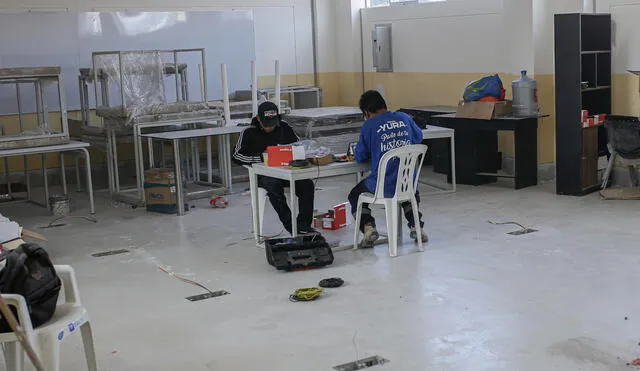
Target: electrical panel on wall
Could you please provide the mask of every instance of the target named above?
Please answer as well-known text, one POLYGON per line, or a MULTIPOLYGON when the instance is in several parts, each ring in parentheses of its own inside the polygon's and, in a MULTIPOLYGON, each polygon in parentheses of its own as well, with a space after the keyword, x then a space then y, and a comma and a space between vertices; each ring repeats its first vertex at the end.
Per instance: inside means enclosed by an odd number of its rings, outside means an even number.
POLYGON ((392 28, 391 24, 375 24, 372 33, 373 66, 375 72, 393 72, 392 41, 392 28))

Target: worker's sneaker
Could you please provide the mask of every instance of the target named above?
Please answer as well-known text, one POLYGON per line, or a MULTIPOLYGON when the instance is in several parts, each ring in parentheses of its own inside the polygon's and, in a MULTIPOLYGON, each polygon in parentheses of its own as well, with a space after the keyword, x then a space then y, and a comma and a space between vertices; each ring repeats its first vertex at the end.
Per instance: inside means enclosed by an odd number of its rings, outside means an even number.
POLYGON ((319 234, 319 232, 313 228, 309 227, 301 227, 299 228, 298 229, 298 234, 300 235, 304 235, 319 234))
MULTIPOLYGON (((410 238, 417 242, 417 234, 415 226, 410 229, 410 238)), ((422 243, 428 243, 428 237, 427 233, 423 230, 421 230, 421 235, 422 243)))
POLYGON ((379 237, 379 234, 374 226, 370 224, 368 224, 364 226, 364 235, 361 246, 363 248, 372 248, 379 237))

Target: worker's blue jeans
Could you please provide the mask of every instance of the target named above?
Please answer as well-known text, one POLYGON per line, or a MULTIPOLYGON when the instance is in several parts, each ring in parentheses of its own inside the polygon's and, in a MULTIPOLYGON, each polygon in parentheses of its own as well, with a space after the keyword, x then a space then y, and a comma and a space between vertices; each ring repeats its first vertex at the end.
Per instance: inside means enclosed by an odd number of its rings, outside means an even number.
MULTIPOLYGON (((348 197, 354 217, 355 221, 358 199, 362 193, 373 193, 366 186, 363 180, 352 189, 348 197)), ((364 232, 364 226, 369 224, 375 227, 375 219, 372 215, 368 204, 365 203, 362 210, 361 221, 359 228, 364 232)), ((415 226, 415 222, 412 210, 411 203, 407 201, 402 203, 401 206, 408 223, 409 228, 413 228, 415 226)), ((424 223, 422 220, 422 213, 418 211, 420 222, 420 227, 424 227, 424 223)), ((416 189, 416 199, 419 207, 420 201, 419 192, 416 189)))
MULTIPOLYGON (((284 192, 285 187, 289 187, 289 182, 285 180, 263 176, 258 176, 258 186, 265 189, 269 199, 285 229, 290 233, 292 228, 292 220, 291 211, 287 203, 284 192)), ((297 219, 298 232, 309 230, 313 221, 314 201, 314 196, 315 186, 313 180, 300 180, 296 182, 296 195, 298 199, 298 209, 299 213, 297 219)))

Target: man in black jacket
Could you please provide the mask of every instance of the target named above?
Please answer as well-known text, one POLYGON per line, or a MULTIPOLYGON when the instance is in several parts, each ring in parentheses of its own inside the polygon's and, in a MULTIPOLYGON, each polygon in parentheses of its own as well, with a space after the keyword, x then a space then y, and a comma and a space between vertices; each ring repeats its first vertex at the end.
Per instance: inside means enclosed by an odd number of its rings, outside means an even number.
MULTIPOLYGON (((242 132, 236 145, 233 157, 235 163, 246 165, 262 162, 261 156, 268 146, 285 145, 293 143, 299 140, 291 127, 279 118, 278 107, 273 103, 268 101, 261 104, 258 109, 258 115, 251 121, 251 126, 242 132)), ((284 192, 284 188, 289 186, 289 182, 285 180, 262 176, 258 176, 258 186, 266 190, 270 201, 285 229, 290 233, 292 232, 292 220, 291 211, 287 204, 284 192)), ((298 202, 299 215, 297 217, 297 234, 306 234, 315 232, 311 227, 313 219, 314 201, 314 193, 315 187, 312 180, 298 180, 295 185, 298 202)))

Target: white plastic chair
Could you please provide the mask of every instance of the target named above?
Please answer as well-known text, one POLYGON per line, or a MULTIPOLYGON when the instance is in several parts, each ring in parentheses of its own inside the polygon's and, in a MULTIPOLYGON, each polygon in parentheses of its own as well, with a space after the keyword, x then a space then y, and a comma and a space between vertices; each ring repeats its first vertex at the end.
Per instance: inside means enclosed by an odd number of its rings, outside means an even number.
POLYGON ((354 250, 358 250, 358 241, 360 232, 361 214, 364 203, 381 205, 385 206, 388 236, 389 255, 393 257, 397 256, 398 243, 402 235, 401 217, 399 204, 410 200, 415 223, 419 251, 424 251, 422 243, 422 234, 420 230, 418 205, 415 197, 415 193, 420 172, 427 149, 426 145, 419 144, 405 146, 388 151, 382 157, 379 163, 376 189, 375 194, 367 193, 361 194, 358 200, 356 215, 354 239, 354 250), (395 158, 399 159, 398 172, 394 196, 390 198, 384 198, 384 183, 388 163, 395 158))
MULTIPOLYGON (((256 183, 255 185, 251 184, 250 187, 252 190, 254 186, 257 190, 257 205, 254 205, 253 198, 252 199, 252 208, 253 215, 257 215, 257 220, 254 220, 254 233, 259 241, 263 235, 264 236, 263 230, 264 222, 264 215, 266 204, 267 198, 267 192, 264 188, 258 187, 256 183)), ((250 184, 253 179, 253 170, 251 166, 245 165, 244 167, 248 170, 250 177, 250 184)))
MULTIPOLYGON (((26 334, 28 340, 36 351, 45 370, 50 371, 60 371, 60 345, 69 335, 77 332, 81 333, 89 371, 97 371, 97 365, 92 333, 88 313, 81 304, 76 279, 72 267, 65 265, 56 265, 55 269, 61 279, 64 296, 64 302, 58 302, 54 315, 49 321, 34 329, 31 323, 25 300, 21 295, 11 294, 3 294, 3 298, 9 306, 16 308, 18 320, 26 334)), ((0 334, 0 342, 3 348, 6 366, 8 371, 24 371, 24 352, 15 334, 12 332, 0 334)))

